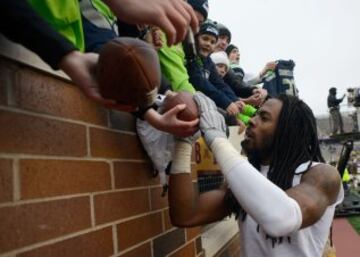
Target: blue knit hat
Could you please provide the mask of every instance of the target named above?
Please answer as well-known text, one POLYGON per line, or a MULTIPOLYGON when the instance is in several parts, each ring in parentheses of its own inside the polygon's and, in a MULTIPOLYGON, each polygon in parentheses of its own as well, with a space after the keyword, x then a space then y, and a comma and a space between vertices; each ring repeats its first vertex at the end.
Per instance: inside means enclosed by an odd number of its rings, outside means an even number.
POLYGON ((208 34, 213 35, 218 40, 219 32, 216 25, 212 22, 208 21, 206 22, 205 22, 201 25, 199 30, 198 35, 204 34, 208 34))
POLYGON ((208 15, 209 6, 208 4, 208 0, 188 0, 188 3, 192 6, 195 11, 197 11, 203 15, 205 21, 207 19, 208 15))

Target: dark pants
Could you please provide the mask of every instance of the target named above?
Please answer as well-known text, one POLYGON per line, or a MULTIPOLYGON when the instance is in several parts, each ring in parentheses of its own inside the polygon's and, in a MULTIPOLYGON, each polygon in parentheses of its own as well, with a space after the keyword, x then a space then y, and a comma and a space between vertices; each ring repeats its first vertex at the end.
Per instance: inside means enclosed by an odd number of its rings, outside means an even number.
POLYGON ((342 117, 338 108, 331 108, 330 111, 332 122, 332 133, 335 134, 338 132, 338 131, 340 127, 340 133, 344 133, 343 126, 343 124, 342 117))

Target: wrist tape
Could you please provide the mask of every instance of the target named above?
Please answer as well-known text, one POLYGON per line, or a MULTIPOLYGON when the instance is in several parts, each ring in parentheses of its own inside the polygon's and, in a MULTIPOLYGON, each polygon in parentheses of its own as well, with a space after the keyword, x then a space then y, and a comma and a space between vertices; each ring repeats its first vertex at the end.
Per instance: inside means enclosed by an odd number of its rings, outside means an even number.
POLYGON ((170 174, 172 174, 191 173, 191 159, 192 145, 186 142, 182 141, 177 141, 175 145, 175 148, 174 155, 171 167, 170 174))

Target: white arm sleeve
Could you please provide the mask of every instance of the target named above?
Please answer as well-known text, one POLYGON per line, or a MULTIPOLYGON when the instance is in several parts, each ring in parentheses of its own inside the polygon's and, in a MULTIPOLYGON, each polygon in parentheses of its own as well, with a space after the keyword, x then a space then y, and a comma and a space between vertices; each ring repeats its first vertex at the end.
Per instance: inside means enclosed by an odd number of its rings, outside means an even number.
POLYGON ((216 138, 211 146, 212 150, 232 192, 237 200, 245 211, 263 228, 265 232, 271 236, 278 237, 287 235, 299 229, 302 223, 302 214, 299 204, 292 198, 291 198, 280 188, 267 179, 246 160, 239 155, 239 154, 227 140, 223 138, 216 138))

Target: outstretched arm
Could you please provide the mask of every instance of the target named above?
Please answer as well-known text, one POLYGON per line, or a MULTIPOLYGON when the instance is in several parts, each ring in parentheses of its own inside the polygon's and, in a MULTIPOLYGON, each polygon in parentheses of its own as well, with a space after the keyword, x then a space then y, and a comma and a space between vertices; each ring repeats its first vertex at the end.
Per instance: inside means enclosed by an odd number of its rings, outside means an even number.
MULTIPOLYGON (((174 157, 170 173, 169 190, 169 199, 170 215, 172 223, 176 226, 183 227, 191 227, 206 224, 220 220, 230 213, 230 209, 224 201, 226 189, 222 189, 214 190, 198 195, 198 191, 194 188, 190 172, 191 170, 190 166, 191 158, 192 144, 194 143, 196 136, 194 137, 178 139, 176 142, 174 157)), ((215 110, 209 110, 208 113, 216 110, 217 113, 215 103, 214 106, 215 110)), ((220 119, 223 121, 223 117, 219 114, 220 119)))
POLYGON ((169 45, 183 41, 188 30, 190 25, 194 31, 198 31, 198 21, 194 11, 190 5, 184 0, 153 0, 149 1, 139 0, 104 0, 120 20, 124 21, 131 24, 148 24, 157 26, 165 32, 167 36, 169 45))
POLYGON ((198 129, 198 124, 199 120, 195 119, 192 121, 183 121, 178 118, 177 114, 186 108, 186 105, 182 104, 183 105, 178 105, 164 113, 160 114, 152 108, 147 111, 144 116, 145 120, 150 124, 157 129, 174 135, 180 137, 184 137, 193 135, 198 129))
POLYGON ((192 182, 190 174, 170 174, 169 191, 169 199, 170 215, 172 224, 179 227, 190 227, 208 224, 222 219, 231 213, 224 200, 226 191, 225 189, 218 189, 203 193, 199 195, 192 182))
POLYGON ((115 101, 109 99, 105 99, 100 95, 98 83, 96 79, 96 69, 98 61, 98 54, 92 53, 83 53, 79 51, 72 51, 64 56, 61 60, 59 67, 61 69, 68 75, 75 85, 79 87, 87 97, 107 107, 117 109, 123 111, 132 111, 132 108, 129 106, 123 106, 115 104, 115 101))

